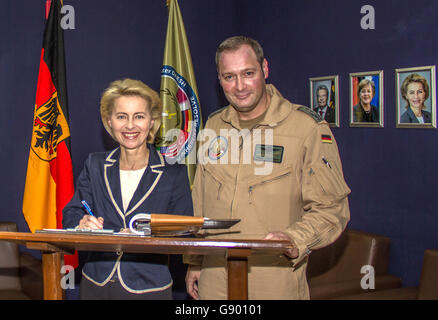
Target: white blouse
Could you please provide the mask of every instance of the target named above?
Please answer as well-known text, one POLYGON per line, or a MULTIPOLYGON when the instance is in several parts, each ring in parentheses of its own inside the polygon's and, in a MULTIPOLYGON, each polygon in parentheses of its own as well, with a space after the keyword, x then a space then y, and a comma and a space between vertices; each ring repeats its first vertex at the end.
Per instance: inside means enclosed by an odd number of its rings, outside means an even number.
POLYGON ((124 211, 126 212, 127 208, 142 177, 146 167, 138 170, 120 170, 120 178, 122 198, 124 211))

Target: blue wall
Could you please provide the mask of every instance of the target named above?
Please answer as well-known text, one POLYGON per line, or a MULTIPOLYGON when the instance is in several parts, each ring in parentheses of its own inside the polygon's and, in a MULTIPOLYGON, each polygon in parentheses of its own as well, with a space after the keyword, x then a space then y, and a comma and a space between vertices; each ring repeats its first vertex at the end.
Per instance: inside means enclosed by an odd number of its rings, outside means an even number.
MULTIPOLYGON (((237 34, 246 34, 260 40, 270 64, 270 80, 288 99, 301 104, 309 105, 309 77, 338 74, 340 78, 340 128, 332 129, 339 145, 346 179, 352 190, 350 204, 352 217, 350 227, 389 236, 392 240, 390 271, 401 277, 404 285, 417 285, 420 276, 423 252, 427 248, 438 248, 438 220, 432 202, 438 197, 434 181, 437 176, 438 153, 435 148, 437 129, 396 129, 395 124, 395 78, 394 69, 437 64, 438 1, 434 0, 391 0, 382 1, 334 0, 330 1, 314 0, 303 1, 287 0, 179 0, 190 44, 204 119, 210 113, 225 104, 216 76, 214 58, 216 47, 226 37, 237 34), (349 72, 384 70, 385 106, 385 128, 349 128, 349 72), (360 7, 365 4, 373 5, 376 12, 376 29, 365 31, 360 28, 360 7)), ((101 126, 98 107, 101 91, 113 80, 124 77, 138 78, 158 90, 167 21, 167 11, 164 0, 151 1, 137 0, 122 1, 116 0, 64 0, 65 4, 73 5, 76 13, 76 29, 65 31, 65 37, 70 115, 72 156, 75 176, 79 174, 87 153, 109 149, 113 144, 101 126)), ((21 231, 27 230, 21 209, 30 139, 38 68, 44 24, 44 0, 22 1, 0 0, 0 125, 0 160, 3 182, 0 187, 0 220, 16 221, 21 231)))
POLYGON ((435 31, 438 26, 438 2, 433 0, 405 1, 401 0, 385 1, 323 1, 317 0, 303 1, 242 1, 245 24, 240 30, 257 38, 264 46, 271 68, 270 79, 286 97, 297 103, 310 105, 308 78, 338 74, 340 81, 340 128, 333 129, 340 151, 346 179, 352 191, 350 198, 351 218, 350 228, 379 233, 390 237, 392 242, 390 266, 391 272, 401 277, 404 285, 416 285, 420 277, 424 248, 438 248, 438 219, 434 203, 438 193, 435 181, 438 175, 437 129, 396 129, 395 69, 434 65, 438 63, 437 49, 438 35, 435 31), (349 73, 384 70, 384 128, 349 128, 349 73), (360 23, 362 16, 360 10, 363 4, 373 5, 376 16, 376 30, 362 30, 360 23), (267 13, 257 19, 255 12, 267 13))

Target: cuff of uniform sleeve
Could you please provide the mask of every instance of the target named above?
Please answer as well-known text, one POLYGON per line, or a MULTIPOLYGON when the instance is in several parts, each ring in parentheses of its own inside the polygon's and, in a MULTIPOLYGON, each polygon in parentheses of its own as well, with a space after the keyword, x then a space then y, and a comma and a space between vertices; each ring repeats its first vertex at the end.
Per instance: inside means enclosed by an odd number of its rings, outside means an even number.
POLYGON ((183 255, 183 263, 185 264, 192 265, 196 265, 200 266, 201 265, 203 260, 203 256, 201 255, 183 255))
POLYGON ((301 242, 294 240, 295 244, 298 249, 298 257, 292 259, 293 265, 296 266, 300 264, 300 262, 309 256, 311 252, 312 251, 308 249, 307 245, 301 242))

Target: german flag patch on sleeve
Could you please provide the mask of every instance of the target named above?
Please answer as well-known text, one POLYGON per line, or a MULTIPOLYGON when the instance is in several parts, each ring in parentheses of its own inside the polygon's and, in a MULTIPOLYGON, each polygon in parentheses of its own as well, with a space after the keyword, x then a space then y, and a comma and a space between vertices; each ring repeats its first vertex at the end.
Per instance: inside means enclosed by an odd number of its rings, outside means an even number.
POLYGON ((329 135, 321 135, 322 144, 323 143, 327 143, 332 144, 333 142, 332 137, 329 135))

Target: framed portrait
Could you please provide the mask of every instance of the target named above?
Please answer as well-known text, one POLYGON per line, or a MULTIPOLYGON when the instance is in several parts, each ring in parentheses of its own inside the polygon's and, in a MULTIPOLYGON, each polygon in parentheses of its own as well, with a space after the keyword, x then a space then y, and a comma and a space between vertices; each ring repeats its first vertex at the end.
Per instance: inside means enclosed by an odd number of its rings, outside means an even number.
POLYGON ((350 73, 350 127, 384 127, 384 104, 383 71, 373 71, 369 72, 350 73))
POLYGON ((330 127, 339 127, 339 75, 334 75, 332 76, 310 78, 310 107, 314 111, 321 115, 321 117, 329 123, 330 127))
POLYGON ((396 69, 396 115, 396 128, 436 128, 436 111, 435 66, 420 67, 400 69, 396 69))

